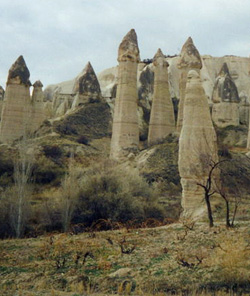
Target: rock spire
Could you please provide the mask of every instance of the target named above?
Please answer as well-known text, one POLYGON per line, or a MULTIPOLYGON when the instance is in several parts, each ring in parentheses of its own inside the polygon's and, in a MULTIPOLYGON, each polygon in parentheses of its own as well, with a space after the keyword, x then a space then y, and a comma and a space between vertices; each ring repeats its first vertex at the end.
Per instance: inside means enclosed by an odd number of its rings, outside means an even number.
POLYGON ((178 68, 180 69, 179 88, 179 106, 178 110, 177 127, 177 132, 181 132, 182 125, 183 121, 183 111, 185 96, 185 92, 187 79, 187 75, 190 70, 196 70, 199 74, 201 67, 202 69, 202 61, 199 53, 193 42, 192 38, 190 37, 189 37, 183 46, 181 51, 179 63, 178 64, 178 68))
POLYGON ((184 106, 183 123, 179 141, 179 158, 178 163, 181 180, 182 190, 182 206, 184 210, 184 216, 199 217, 197 216, 202 215, 205 209, 204 204, 204 192, 201 187, 196 184, 199 183, 203 183, 209 172, 209 164, 211 160, 216 162, 218 161, 217 150, 217 140, 216 135, 211 118, 209 110, 208 102, 197 71, 191 70, 188 74, 187 81, 185 102, 184 106))
POLYGON ((169 64, 165 59, 165 57, 159 48, 153 59, 154 69, 154 90, 152 106, 150 116, 149 130, 148 137, 148 141, 149 145, 153 144, 162 139, 171 133, 175 131, 175 123, 173 105, 171 99, 169 90, 168 75, 168 68, 169 64))
POLYGON ((32 131, 34 131, 39 128, 42 123, 46 118, 46 114, 44 100, 44 94, 42 89, 43 85, 40 80, 37 80, 33 85, 33 89, 31 103, 31 123, 32 121, 31 127, 32 131))
POLYGON ((73 93, 77 94, 76 95, 72 105, 73 110, 74 109, 80 105, 85 104, 89 102, 95 102, 100 101, 101 97, 102 97, 101 92, 100 85, 94 70, 90 62, 88 62, 84 69, 78 76, 74 85, 73 89, 73 93))
POLYGON ((216 80, 213 92, 212 98, 213 104, 212 113, 212 117, 215 124, 220 127, 225 127, 230 125, 239 126, 239 117, 240 119, 239 108, 240 99, 239 97, 237 88, 233 80, 230 75, 228 67, 226 63, 224 63, 216 80))
POLYGON ((119 64, 118 73, 118 82, 116 96, 112 131, 111 148, 110 157, 114 159, 119 159, 133 150, 137 150, 139 143, 139 131, 137 113, 138 94, 137 93, 137 67, 140 59, 136 33, 133 28, 123 39, 119 47, 118 54, 118 60, 119 64))
POLYGON ((21 55, 12 66, 9 71, 8 79, 7 80, 6 91, 3 106, 2 115, 2 119, 0 125, 0 141, 10 143, 14 140, 24 135, 28 131, 30 124, 30 94, 29 89, 31 84, 29 80, 29 71, 27 67, 23 57, 21 55))

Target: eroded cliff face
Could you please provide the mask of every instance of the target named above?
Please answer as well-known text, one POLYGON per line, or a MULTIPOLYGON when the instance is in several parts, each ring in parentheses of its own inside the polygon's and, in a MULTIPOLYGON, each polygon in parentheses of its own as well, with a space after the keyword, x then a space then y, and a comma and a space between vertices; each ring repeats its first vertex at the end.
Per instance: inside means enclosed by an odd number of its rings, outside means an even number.
MULTIPOLYGON (((240 98, 239 109, 239 124, 248 127, 249 123, 250 78, 250 58, 233 56, 215 57, 207 55, 200 57, 202 65, 200 72, 201 83, 206 95, 206 96, 211 109, 213 104, 212 98, 217 78, 224 63, 227 64, 229 73, 237 89, 240 98)), ((137 70, 137 81, 138 103, 137 109, 139 126, 140 140, 145 141, 148 136, 148 129, 154 89, 154 72, 152 60, 145 63, 139 62, 137 70)), ((118 66, 111 68, 103 71, 97 75, 102 95, 111 108, 111 112, 113 113, 118 81, 118 66)), ((179 88, 183 69, 180 69, 180 56, 165 57, 169 65, 168 70, 169 89, 171 98, 174 99, 175 104, 174 107, 176 116, 177 108, 177 104, 180 99, 180 93, 179 88)), ((63 82, 57 85, 47 87, 45 90, 46 100, 54 100, 57 105, 54 109, 65 100, 69 101, 69 108, 71 108, 73 100, 74 93, 73 89, 77 78, 70 81, 63 82)), ((196 54, 192 57, 196 60, 195 66, 201 66, 196 54)))

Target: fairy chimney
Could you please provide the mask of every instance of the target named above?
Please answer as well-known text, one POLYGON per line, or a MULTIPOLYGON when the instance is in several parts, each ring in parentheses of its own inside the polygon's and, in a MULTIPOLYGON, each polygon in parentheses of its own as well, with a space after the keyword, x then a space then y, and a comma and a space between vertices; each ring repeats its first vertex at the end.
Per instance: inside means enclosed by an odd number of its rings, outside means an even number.
POLYGON ((164 138, 168 135, 174 132, 175 128, 175 123, 173 105, 171 99, 169 90, 168 77, 168 68, 169 64, 165 59, 165 57, 159 48, 153 60, 154 68, 154 89, 152 105, 150 116, 149 131, 148 136, 148 140, 149 146, 164 138))
POLYGON ((31 103, 31 118, 32 122, 31 127, 32 127, 32 131, 34 131, 38 128, 39 128, 42 123, 46 118, 46 114, 44 100, 44 94, 42 89, 43 85, 40 80, 37 80, 33 85, 33 89, 31 103))
POLYGON ((137 103, 138 99, 137 88, 137 67, 140 59, 136 33, 134 29, 131 29, 123 39, 119 47, 118 54, 119 69, 118 70, 118 83, 116 96, 112 131, 111 148, 110 157, 114 159, 119 159, 124 156, 125 156, 130 152, 138 149, 139 141, 139 131, 137 113, 137 103))
POLYGON ((216 135, 211 118, 209 107, 205 93, 201 83, 200 77, 197 71, 191 70, 188 74, 187 81, 183 120, 183 124, 179 141, 179 158, 178 163, 181 180, 182 190, 182 199, 183 215, 195 218, 202 216, 205 210, 204 199, 204 190, 196 184, 198 183, 204 184, 205 180, 208 175, 211 161, 218 162, 217 147, 217 140, 216 135))
POLYGON ((218 76, 216 80, 213 92, 212 99, 213 103, 212 114, 212 118, 215 124, 219 127, 225 127, 230 125, 237 126, 239 125, 240 113, 240 104, 239 106, 240 100, 237 88, 233 80, 230 75, 228 67, 226 63, 224 63, 218 76))
POLYGON ((20 56, 12 66, 9 71, 6 87, 6 91, 3 106, 2 115, 2 119, 0 125, 0 141, 6 143, 10 143, 14 140, 24 135, 29 130, 30 122, 29 123, 30 117, 30 94, 29 90, 31 85, 29 78, 30 74, 25 62, 23 56, 20 56))
POLYGON ((181 51, 180 58, 178 65, 179 70, 180 68, 179 89, 179 105, 178 109, 177 128, 177 132, 181 133, 181 130, 183 122, 183 112, 185 97, 185 92, 187 80, 187 75, 190 70, 196 70, 199 74, 202 67, 202 61, 199 53, 193 42, 192 38, 190 37, 189 37, 183 46, 181 51))

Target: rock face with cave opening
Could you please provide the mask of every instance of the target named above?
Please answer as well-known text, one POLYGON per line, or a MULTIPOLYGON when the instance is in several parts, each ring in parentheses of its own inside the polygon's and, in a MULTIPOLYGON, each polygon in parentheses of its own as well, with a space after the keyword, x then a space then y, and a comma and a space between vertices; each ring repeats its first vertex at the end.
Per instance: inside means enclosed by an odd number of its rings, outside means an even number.
POLYGON ((183 119, 183 124, 179 141, 179 158, 178 163, 181 180, 182 190, 182 206, 184 210, 183 215, 195 218, 202 216, 205 210, 204 195, 204 191, 197 183, 205 184, 205 180, 208 175, 210 167, 210 161, 218 162, 217 147, 217 140, 216 135, 210 115, 208 102, 203 88, 201 84, 200 76, 195 70, 191 70, 188 74, 187 79, 186 94, 185 99, 183 119))
POLYGON ((172 101, 170 96, 168 80, 168 68, 169 64, 165 59, 165 57, 159 48, 153 60, 154 68, 154 90, 152 106, 150 116, 149 131, 148 136, 148 140, 149 146, 164 138, 175 131, 175 123, 173 106, 172 101))
POLYGON ((29 89, 31 85, 29 78, 30 74, 25 62, 23 56, 20 56, 12 66, 9 71, 8 80, 7 78, 6 90, 3 104, 1 121, 0 128, 0 141, 6 143, 10 143, 14 140, 19 138, 29 131, 30 125, 30 102, 31 102, 29 89))
POLYGON ((140 59, 136 32, 132 28, 123 39, 119 47, 118 54, 119 69, 118 72, 118 82, 116 96, 112 131, 111 148, 110 157, 114 159, 119 159, 133 151, 138 149, 139 141, 139 132, 137 110, 138 99, 137 88, 137 66, 140 59))

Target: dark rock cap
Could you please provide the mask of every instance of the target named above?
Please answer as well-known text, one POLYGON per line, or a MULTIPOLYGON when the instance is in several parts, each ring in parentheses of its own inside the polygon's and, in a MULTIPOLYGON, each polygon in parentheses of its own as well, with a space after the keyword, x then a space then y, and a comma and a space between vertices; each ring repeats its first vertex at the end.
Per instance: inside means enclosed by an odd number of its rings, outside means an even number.
POLYGON ((131 29, 125 36, 122 41, 119 47, 118 54, 118 61, 125 61, 130 60, 135 62, 139 62, 140 61, 138 44, 137 37, 136 33, 134 29, 131 29))
POLYGON ((179 68, 182 68, 187 67, 191 69, 201 69, 202 67, 202 63, 201 58, 199 52, 195 46, 191 37, 189 37, 183 46, 181 52, 180 57, 180 61, 178 65, 179 68))
POLYGON ((33 85, 34 88, 43 87, 43 85, 40 80, 37 80, 33 85))
POLYGON ((23 84, 27 86, 31 86, 30 79, 29 81, 30 73, 27 67, 24 59, 22 55, 21 55, 10 68, 8 76, 7 85, 9 84, 13 84, 13 81, 11 81, 17 77, 19 77, 20 81, 20 84, 23 84))

